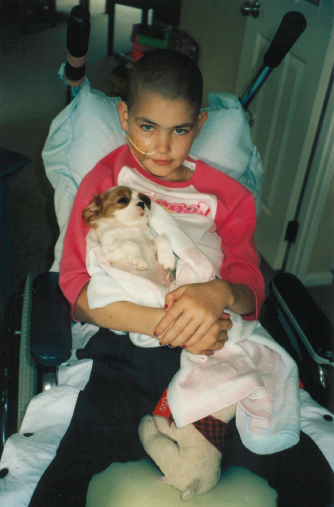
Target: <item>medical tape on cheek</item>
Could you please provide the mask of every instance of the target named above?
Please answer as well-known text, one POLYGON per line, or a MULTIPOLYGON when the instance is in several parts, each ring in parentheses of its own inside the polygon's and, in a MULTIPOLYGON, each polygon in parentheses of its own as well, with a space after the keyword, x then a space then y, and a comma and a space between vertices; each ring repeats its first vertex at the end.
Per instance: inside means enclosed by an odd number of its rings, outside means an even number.
POLYGON ((147 156, 155 154, 158 151, 156 150, 152 152, 144 151, 139 148, 131 138, 127 135, 125 137, 126 140, 130 142, 137 151, 142 154, 147 156))

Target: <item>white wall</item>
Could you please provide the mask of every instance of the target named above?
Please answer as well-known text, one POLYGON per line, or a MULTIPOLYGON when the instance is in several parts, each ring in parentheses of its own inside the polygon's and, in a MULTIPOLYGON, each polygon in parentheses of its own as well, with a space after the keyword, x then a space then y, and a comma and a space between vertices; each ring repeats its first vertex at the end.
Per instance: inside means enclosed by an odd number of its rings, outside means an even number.
POLYGON ((331 277, 328 277, 329 273, 334 269, 334 175, 331 184, 323 211, 316 237, 307 269, 307 276, 310 280, 316 275, 318 275, 318 279, 321 280, 321 274, 327 276, 322 283, 331 283, 331 277))
POLYGON ((182 0, 180 28, 194 38, 200 47, 200 52, 198 64, 203 74, 204 82, 204 101, 202 105, 206 106, 208 93, 213 90, 234 93, 246 19, 241 13, 239 2, 228 0, 182 0))

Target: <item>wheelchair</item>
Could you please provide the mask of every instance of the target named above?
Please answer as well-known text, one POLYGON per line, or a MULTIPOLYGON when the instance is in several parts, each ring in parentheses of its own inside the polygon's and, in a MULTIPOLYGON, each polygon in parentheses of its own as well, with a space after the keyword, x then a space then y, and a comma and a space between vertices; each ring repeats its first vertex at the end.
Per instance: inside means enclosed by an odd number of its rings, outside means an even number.
MULTIPOLYGON (((73 361, 72 325, 70 308, 58 285, 57 261, 49 273, 28 275, 23 292, 12 295, 8 303, 0 341, 1 372, 1 402, 2 448, 10 436, 19 432, 29 439, 29 434, 24 432, 24 418, 29 403, 37 393, 44 392, 59 385, 59 370, 73 361)), ((259 320, 279 344, 287 350, 297 364, 301 383, 305 391, 324 408, 324 417, 331 417, 327 410, 330 406, 334 359, 333 341, 334 335, 331 324, 304 286, 294 275, 282 272, 276 275, 267 286, 268 294, 259 320)), ((114 463, 104 472, 93 478, 87 497, 87 507, 158 506, 176 507, 182 503, 176 490, 163 486, 154 478, 160 472, 147 458, 138 462, 122 464, 114 463)), ((223 506, 222 499, 230 494, 232 502, 225 505, 244 506, 242 488, 253 496, 254 505, 268 507, 275 504, 275 492, 266 485, 265 481, 251 473, 240 475, 240 470, 228 470, 213 490, 189 501, 188 505, 215 505, 223 506)), ((84 100, 100 100, 104 109, 107 99, 96 92, 91 93, 88 84, 75 91, 73 103, 67 107, 67 116, 77 113, 84 100)), ((253 150, 246 157, 252 157, 254 173, 259 170, 261 163, 253 150)), ((62 237, 67 221, 58 217, 62 237)), ((94 155, 98 160, 105 154, 97 149, 94 155)), ((229 97, 222 97, 229 104, 235 104, 235 99, 229 97)), ((74 189, 81 175, 72 177, 74 189)), ((48 174, 52 184, 57 179, 52 172, 48 174)), ((87 159, 87 167, 93 167, 92 160, 87 159)), ((245 184, 249 183, 249 178, 245 177, 245 184)), ((115 110, 115 101, 111 104, 115 110)))
MULTIPOLYGON (((58 367, 70 358, 72 346, 71 313, 70 307, 58 285, 59 274, 55 272, 36 274, 32 273, 28 275, 23 292, 13 294, 8 304, 3 328, 1 344, 2 370, 2 446, 9 436, 19 430, 29 401, 34 395, 58 384, 58 367)), ((285 348, 298 365, 300 381, 307 392, 325 408, 330 408, 334 356, 333 343, 334 333, 330 322, 308 291, 296 276, 289 273, 279 273, 269 282, 268 295, 261 313, 260 320, 262 324, 279 344, 285 348)))

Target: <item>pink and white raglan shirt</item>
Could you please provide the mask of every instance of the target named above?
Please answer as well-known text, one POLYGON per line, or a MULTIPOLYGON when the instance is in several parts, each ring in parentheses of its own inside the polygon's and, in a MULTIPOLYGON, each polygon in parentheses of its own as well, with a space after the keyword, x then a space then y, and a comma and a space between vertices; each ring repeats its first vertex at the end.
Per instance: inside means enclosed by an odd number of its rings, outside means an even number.
POLYGON ((127 146, 123 145, 102 159, 83 179, 76 195, 66 234, 60 270, 60 286, 72 308, 84 284, 90 280, 86 267, 86 236, 89 230, 81 217, 83 211, 93 198, 93 194, 101 194, 109 188, 119 185, 125 185, 144 193, 171 213, 180 226, 207 256, 216 268, 217 275, 228 282, 247 284, 253 290, 256 300, 256 312, 251 318, 257 318, 264 299, 264 281, 259 269, 259 261, 253 237, 256 223, 255 203, 252 194, 234 179, 200 161, 188 157, 184 164, 193 171, 193 176, 185 182, 172 182, 164 181, 146 172, 139 164, 127 146))

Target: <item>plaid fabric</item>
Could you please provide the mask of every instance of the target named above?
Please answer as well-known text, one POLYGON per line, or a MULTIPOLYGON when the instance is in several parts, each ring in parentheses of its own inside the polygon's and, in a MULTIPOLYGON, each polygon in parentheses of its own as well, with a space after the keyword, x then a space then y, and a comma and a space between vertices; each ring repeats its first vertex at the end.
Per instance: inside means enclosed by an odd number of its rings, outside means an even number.
POLYGON ((223 454, 225 437, 226 432, 227 428, 227 424, 224 422, 211 416, 208 416, 204 418, 193 423, 195 427, 209 442, 217 448, 217 450, 223 454))

